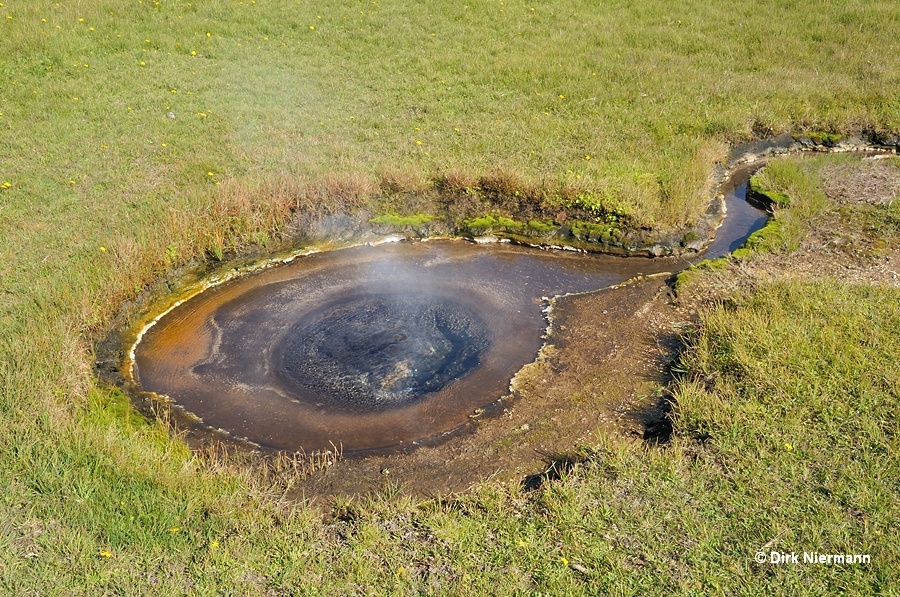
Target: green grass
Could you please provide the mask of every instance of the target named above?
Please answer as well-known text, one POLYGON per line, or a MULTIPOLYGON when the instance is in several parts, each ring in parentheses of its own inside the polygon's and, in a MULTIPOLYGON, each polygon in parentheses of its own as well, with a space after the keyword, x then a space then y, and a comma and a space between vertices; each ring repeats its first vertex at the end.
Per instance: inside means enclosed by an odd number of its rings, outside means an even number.
POLYGON ((188 259, 279 243, 293 213, 391 205, 412 194, 462 189, 595 212, 600 223, 663 227, 686 224, 705 212, 709 172, 730 145, 762 131, 900 131, 900 54, 895 49, 900 12, 892 1, 717 3, 706 2, 389 4, 377 2, 290 4, 265 0, 194 2, 104 0, 86 3, 4 0, 0 9, 0 488, 0 592, 12 594, 139 594, 542 593, 787 592, 868 594, 896 592, 897 446, 887 424, 896 419, 896 368, 884 355, 897 353, 894 291, 842 286, 775 286, 704 322, 686 359, 675 440, 665 450, 608 440, 585 449, 583 465, 534 493, 490 483, 459 499, 419 501, 388 494, 340 505, 329 523, 314 509, 282 502, 274 479, 208 462, 168 434, 166 426, 137 417, 117 390, 96 386, 91 346, 125 300, 188 259), (871 551, 872 566, 852 569, 761 567, 751 563, 753 552, 774 539, 773 548, 871 551), (694 378, 722 367, 722 385, 708 391, 694 378), (761 339, 746 331, 761 322, 773 329, 761 339), (770 353, 777 371, 754 364, 770 353), (587 576, 564 565, 561 559, 587 567, 587 576))
MULTIPOLYGON (((703 441, 695 468, 706 471, 709 480, 719 471, 717 521, 725 527, 716 533, 733 537, 722 546, 772 543, 773 551, 869 552, 887 567, 899 556, 890 538, 899 525, 896 508, 897 440, 889 423, 896 418, 900 391, 900 368, 883 348, 898 343, 900 293, 896 289, 871 286, 851 286, 830 280, 816 283, 782 282, 763 284, 757 291, 707 315, 681 365, 689 373, 677 390, 676 433, 681 443, 692 437, 703 441)), ((812 575, 813 583, 804 588, 802 576, 783 569, 773 573, 773 592, 818 594, 832 592, 837 588, 859 594, 887 592, 898 580, 890 569, 874 565, 868 570, 820 570, 812 575), (785 589, 776 589, 776 582, 785 582, 785 589)))
POLYGON ((364 2, 290 6, 274 2, 137 4, 109 0, 87 6, 13 1, 2 8, 3 41, 0 77, 4 81, 0 125, 8 131, 3 176, 19 193, 68 199, 117 193, 127 197, 208 196, 211 180, 235 179, 243 183, 284 174, 310 178, 313 187, 327 178, 375 190, 384 179, 437 180, 452 168, 477 176, 497 170, 520 176, 523 186, 544 188, 550 198, 585 192, 596 202, 622 203, 641 225, 669 225, 691 220, 703 212, 702 193, 712 162, 724 156, 725 144, 750 137, 754 131, 900 129, 900 114, 895 93, 900 65, 890 49, 899 20, 893 2, 728 4, 643 2, 627 5, 478 3, 430 7, 364 2))

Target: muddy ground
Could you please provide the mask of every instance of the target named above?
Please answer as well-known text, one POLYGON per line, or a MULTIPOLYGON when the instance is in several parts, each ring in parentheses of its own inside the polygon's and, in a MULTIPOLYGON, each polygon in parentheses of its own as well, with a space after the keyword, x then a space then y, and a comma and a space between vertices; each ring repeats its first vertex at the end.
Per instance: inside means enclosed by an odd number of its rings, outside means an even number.
POLYGON ((547 343, 539 358, 520 372, 512 383, 514 393, 497 403, 496 412, 475 415, 465 429, 438 445, 422 447, 410 453, 344 459, 300 481, 292 490, 292 497, 320 500, 339 495, 359 495, 388 489, 425 497, 461 492, 489 478, 533 487, 578 457, 578 446, 591 444, 601 433, 630 441, 665 441, 669 432, 666 388, 671 378, 670 367, 683 346, 683 336, 696 322, 701 311, 738 288, 751 288, 759 280, 783 277, 836 278, 848 281, 900 284, 900 249, 895 242, 885 242, 884 230, 871 229, 852 214, 854 204, 883 204, 900 196, 900 170, 895 159, 864 159, 827 168, 822 174, 826 193, 834 205, 815 223, 800 249, 788 255, 768 255, 729 265, 729 271, 712 274, 675 296, 671 273, 639 278, 601 291, 555 299, 547 343))

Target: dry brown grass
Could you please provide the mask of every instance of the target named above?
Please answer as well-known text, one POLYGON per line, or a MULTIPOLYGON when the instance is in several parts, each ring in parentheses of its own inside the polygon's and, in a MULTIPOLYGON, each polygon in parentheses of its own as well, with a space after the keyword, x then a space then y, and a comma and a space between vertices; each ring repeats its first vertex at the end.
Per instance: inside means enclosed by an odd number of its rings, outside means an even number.
POLYGON ((465 193, 476 188, 478 184, 478 178, 468 171, 456 168, 449 168, 435 176, 435 186, 446 196, 452 196, 465 193))
POLYGON ((381 193, 389 195, 396 194, 423 194, 428 192, 432 186, 433 182, 423 175, 421 171, 410 168, 391 167, 386 169, 380 174, 379 181, 379 189, 381 193))
POLYGON ((272 454, 257 452, 248 453, 245 448, 226 444, 221 442, 212 442, 193 449, 193 455, 199 467, 219 475, 237 476, 258 490, 266 492, 287 492, 298 482, 314 473, 328 469, 343 459, 343 447, 332 444, 332 449, 310 452, 279 452, 272 454))

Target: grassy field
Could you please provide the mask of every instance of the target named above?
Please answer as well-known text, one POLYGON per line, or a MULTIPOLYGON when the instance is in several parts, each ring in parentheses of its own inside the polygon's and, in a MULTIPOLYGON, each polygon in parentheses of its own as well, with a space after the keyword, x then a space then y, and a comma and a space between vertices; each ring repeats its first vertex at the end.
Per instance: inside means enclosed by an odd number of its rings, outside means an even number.
POLYGON ((898 553, 897 416, 900 297, 895 289, 818 282, 769 281, 706 315, 683 359, 674 438, 664 449, 611 440, 584 448, 582 465, 534 492, 491 483, 455 499, 419 501, 388 493, 320 510, 283 502, 272 478, 205 464, 160 425, 139 418, 119 391, 95 385, 91 346, 120 307, 164 272, 192 258, 277 242, 295 210, 403 206, 407 194, 464 189, 565 207, 580 203, 638 226, 672 227, 694 220, 705 208, 707 177, 730 145, 760 134, 789 131, 900 131, 900 10, 894 1, 638 2, 447 3, 215 1, 102 0, 90 3, 1 0, 0 22, 0 591, 11 594, 478 594, 799 593, 896 594, 898 553), (760 550, 871 553, 871 565, 849 567, 756 565, 752 557, 760 550))

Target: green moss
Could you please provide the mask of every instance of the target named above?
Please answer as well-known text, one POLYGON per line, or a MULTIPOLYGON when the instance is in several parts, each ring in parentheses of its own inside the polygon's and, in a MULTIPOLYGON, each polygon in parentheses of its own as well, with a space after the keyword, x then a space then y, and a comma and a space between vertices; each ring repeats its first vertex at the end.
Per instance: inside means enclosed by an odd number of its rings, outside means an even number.
POLYGON ((683 239, 683 243, 686 244, 694 242, 699 240, 702 238, 696 232, 690 231, 684 235, 683 239))
POLYGON ((773 253, 785 248, 785 233, 783 221, 773 217, 764 227, 750 235, 743 246, 733 252, 732 257, 736 259, 744 259, 755 253, 773 253))
POLYGON ((615 224, 611 223, 598 223, 579 221, 575 221, 571 226, 572 234, 578 239, 590 242, 608 244, 616 240, 619 231, 615 224))
POLYGON ((558 226, 550 222, 535 220, 530 220, 525 226, 527 230, 531 231, 538 234, 545 235, 557 230, 558 226))
POLYGON ((520 228, 521 224, 505 216, 493 215, 484 215, 484 216, 473 218, 465 221, 465 227, 469 229, 477 229, 520 228))
POLYGON ((369 224, 380 225, 395 226, 399 227, 404 226, 420 227, 429 223, 435 219, 434 216, 427 214, 416 214, 408 216, 404 216, 394 213, 390 213, 377 216, 369 220, 369 224))
POLYGON ((818 145, 833 146, 843 139, 843 135, 821 131, 817 131, 806 134, 812 142, 818 145))
POLYGON ((782 249, 785 245, 783 222, 773 217, 764 227, 750 235, 742 246, 727 256, 711 260, 705 260, 680 272, 676 277, 675 286, 676 294, 697 278, 698 274, 705 272, 723 270, 733 260, 744 260, 757 253, 771 253, 782 249))
POLYGON ((757 174, 752 177, 749 182, 750 195, 758 200, 766 201, 780 207, 787 207, 790 203, 790 197, 785 193, 781 191, 775 190, 766 186, 765 181, 761 175, 757 174))
POLYGON ((728 256, 710 260, 705 260, 680 272, 676 277, 674 289, 677 293, 685 288, 689 284, 698 277, 698 274, 702 272, 724 270, 730 261, 728 256))

